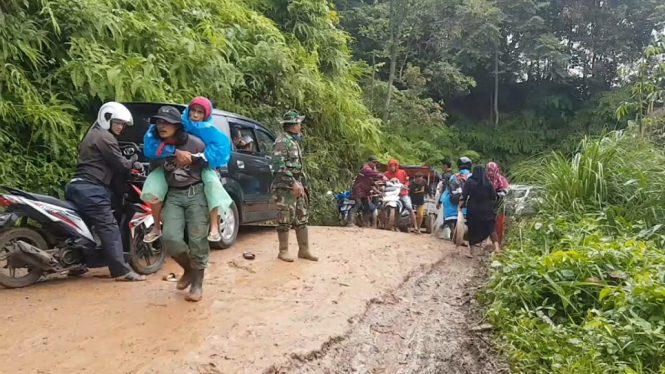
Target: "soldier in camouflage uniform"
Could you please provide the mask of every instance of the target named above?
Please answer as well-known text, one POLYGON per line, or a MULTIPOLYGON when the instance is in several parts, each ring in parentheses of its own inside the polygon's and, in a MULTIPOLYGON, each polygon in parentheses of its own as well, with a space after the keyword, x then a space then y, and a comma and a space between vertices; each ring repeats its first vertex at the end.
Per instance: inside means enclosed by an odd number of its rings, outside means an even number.
POLYGON ((285 114, 282 123, 284 130, 276 139, 274 145, 273 164, 274 176, 272 184, 272 191, 273 197, 278 207, 278 223, 277 228, 279 243, 279 253, 278 258, 287 262, 293 262, 293 258, 289 257, 288 252, 289 230, 292 226, 295 230, 299 248, 298 258, 314 261, 318 261, 318 258, 312 255, 309 250, 308 239, 308 195, 306 185, 307 180, 302 163, 302 153, 299 143, 301 136, 301 124, 305 117, 300 115, 297 111, 291 110, 285 114))

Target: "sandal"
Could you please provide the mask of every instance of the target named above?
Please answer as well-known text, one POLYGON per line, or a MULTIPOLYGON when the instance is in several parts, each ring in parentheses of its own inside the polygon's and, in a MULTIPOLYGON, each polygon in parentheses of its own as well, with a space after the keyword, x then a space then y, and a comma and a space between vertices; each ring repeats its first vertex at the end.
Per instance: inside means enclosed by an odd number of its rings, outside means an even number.
POLYGON ((70 277, 79 277, 85 274, 89 271, 88 268, 80 268, 78 269, 73 269, 68 271, 67 276, 70 277))
POLYGON ((173 282, 177 282, 178 280, 178 278, 176 274, 174 273, 170 273, 166 275, 161 279, 164 281, 173 282))
POLYGON ((161 232, 157 233, 153 232, 150 232, 144 236, 143 241, 145 243, 151 243, 155 241, 161 237, 162 235, 162 233, 161 232))
POLYGON ((115 278, 115 281, 126 282, 138 282, 145 281, 148 279, 144 276, 138 274, 134 272, 129 272, 129 273, 123 276, 115 278))
POLYGON ((221 241, 221 235, 217 232, 211 232, 208 237, 208 241, 213 242, 217 242, 221 241))

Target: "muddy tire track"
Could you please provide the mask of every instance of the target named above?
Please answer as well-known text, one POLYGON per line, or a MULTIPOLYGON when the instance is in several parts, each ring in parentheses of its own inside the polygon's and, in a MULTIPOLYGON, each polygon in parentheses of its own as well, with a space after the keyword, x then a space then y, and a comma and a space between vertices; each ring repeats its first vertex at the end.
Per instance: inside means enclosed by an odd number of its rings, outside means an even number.
POLYGON ((473 293, 483 276, 482 264, 461 257, 460 253, 454 253, 429 266, 423 266, 409 274, 397 289, 367 303, 367 308, 363 314, 349 320, 349 329, 345 335, 332 337, 318 350, 303 354, 292 354, 288 362, 268 368, 263 374, 295 373, 300 374, 374 373, 410 373, 485 374, 510 373, 488 344, 489 339, 468 330, 480 323, 471 301, 473 293))

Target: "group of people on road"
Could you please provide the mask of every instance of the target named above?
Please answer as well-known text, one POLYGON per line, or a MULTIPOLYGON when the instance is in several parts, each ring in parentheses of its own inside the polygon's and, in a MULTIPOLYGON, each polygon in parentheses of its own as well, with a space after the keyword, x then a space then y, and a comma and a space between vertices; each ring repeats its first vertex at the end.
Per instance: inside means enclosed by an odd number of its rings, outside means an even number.
MULTIPOLYGON (((184 270, 176 286, 180 291, 190 288, 185 300, 196 302, 202 299, 202 288, 210 250, 209 241, 220 241, 219 213, 228 210, 233 201, 224 188, 216 169, 227 164, 231 155, 231 143, 238 149, 249 149, 251 142, 242 139, 240 132, 234 130, 231 141, 212 122, 212 104, 206 97, 195 97, 182 113, 173 106, 162 106, 149 121, 150 126, 144 136, 144 154, 150 161, 150 172, 144 184, 141 198, 151 205, 155 225, 142 240, 148 244, 160 239, 167 252, 184 270)), ((102 244, 102 253, 85 253, 86 259, 98 257, 108 266, 112 278, 118 281, 146 281, 145 277, 132 271, 125 261, 119 227, 113 213, 112 205, 114 181, 142 169, 142 163, 127 160, 120 151, 118 138, 127 126, 133 126, 133 118, 129 110, 121 103, 111 102, 100 107, 97 120, 81 143, 74 177, 66 187, 66 198, 74 203, 85 219, 97 232, 102 244)), ((299 144, 302 123, 305 117, 292 110, 286 113, 282 122, 284 131, 276 138, 272 160, 275 172, 272 191, 279 213, 278 223, 279 259, 288 262, 294 262, 288 254, 288 229, 295 228, 299 248, 298 258, 315 262, 319 259, 310 252, 307 225, 308 221, 309 197, 306 174, 302 165, 302 151, 299 144)))
POLYGON ((442 179, 437 188, 437 196, 439 213, 444 219, 439 221, 449 234, 454 232, 460 216, 464 217, 466 221, 468 245, 470 250, 466 257, 473 257, 474 247, 490 238, 494 246, 494 251, 499 253, 503 231, 503 215, 500 210, 501 200, 509 190, 509 184, 507 180, 501 173, 498 164, 494 162, 487 163, 487 168, 481 164, 473 166, 472 160, 467 157, 461 157, 457 162, 458 172, 452 172, 452 163, 448 160, 442 161, 442 179))
POLYGON ((354 180, 351 195, 355 201, 354 205, 347 215, 347 226, 355 226, 354 220, 358 212, 362 207, 363 226, 365 226, 367 219, 376 207, 372 205, 371 198, 373 194, 380 194, 380 190, 376 187, 378 183, 392 181, 398 183, 401 187, 399 194, 400 201, 409 214, 413 232, 420 233, 420 228, 424 218, 425 197, 431 194, 431 190, 425 181, 422 173, 417 173, 413 181, 410 181, 407 172, 401 169, 398 161, 394 159, 390 159, 387 165, 387 170, 382 173, 377 170, 378 160, 375 156, 370 156, 367 161, 361 168, 354 180))
MULTIPOLYGON (((494 250, 499 252, 503 231, 503 215, 500 210, 501 200, 509 188, 508 180, 501 174, 498 164, 493 161, 485 165, 474 165, 469 157, 461 157, 457 162, 458 172, 453 172, 451 160, 443 160, 441 164, 442 170, 441 179, 436 190, 436 196, 439 227, 435 231, 444 230, 450 239, 450 234, 454 232, 460 215, 465 218, 465 223, 468 230, 467 237, 470 251, 467 255, 473 258, 473 248, 488 238, 494 243, 494 250)), ((363 217, 369 217, 372 193, 376 193, 376 183, 395 181, 403 186, 400 192, 400 201, 409 214, 414 232, 419 233, 424 217, 425 199, 434 192, 426 182, 422 173, 417 173, 412 182, 396 160, 390 158, 385 173, 377 171, 378 159, 371 155, 354 179, 352 194, 355 203, 347 216, 347 226, 354 226, 354 221, 359 210, 363 211, 363 217)))

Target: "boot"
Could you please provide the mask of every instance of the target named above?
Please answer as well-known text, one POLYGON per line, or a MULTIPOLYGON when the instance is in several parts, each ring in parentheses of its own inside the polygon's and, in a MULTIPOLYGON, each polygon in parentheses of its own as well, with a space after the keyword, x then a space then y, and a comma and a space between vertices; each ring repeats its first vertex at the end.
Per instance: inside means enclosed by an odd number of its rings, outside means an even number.
POLYGON ((288 262, 294 262, 293 258, 289 257, 288 253, 289 247, 289 231, 278 231, 279 251, 278 258, 283 261, 288 262))
POLYGON ((184 269, 184 273, 178 281, 176 287, 179 290, 185 290, 191 285, 192 281, 192 275, 191 262, 188 254, 184 253, 179 255, 172 258, 184 269))
POLYGON ((318 257, 313 256, 309 251, 308 234, 308 227, 303 227, 296 230, 296 235, 299 248, 298 254, 298 258, 300 258, 312 261, 318 261, 318 257))
POLYGON ((192 302, 199 302, 202 298, 202 287, 204 276, 205 269, 195 269, 191 270, 192 276, 192 282, 189 294, 186 295, 185 300, 192 302))

